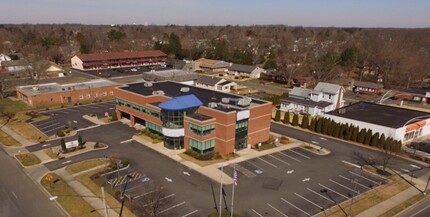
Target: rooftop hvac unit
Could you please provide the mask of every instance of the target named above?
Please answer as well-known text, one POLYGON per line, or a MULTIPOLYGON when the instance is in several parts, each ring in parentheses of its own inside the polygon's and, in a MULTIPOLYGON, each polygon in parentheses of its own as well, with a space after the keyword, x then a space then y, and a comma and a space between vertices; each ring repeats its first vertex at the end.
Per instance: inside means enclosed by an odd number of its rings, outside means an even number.
POLYGON ((144 85, 144 87, 152 87, 152 83, 148 82, 145 82, 144 85))
POLYGON ((190 88, 188 87, 183 87, 179 90, 183 93, 186 93, 190 91, 190 88))
POLYGON ((36 86, 35 86, 31 88, 33 89, 32 90, 34 91, 38 91, 40 89, 36 86))
POLYGON ((156 90, 158 91, 154 91, 153 90, 152 95, 165 95, 164 91, 160 90, 156 90))
POLYGON ((221 102, 222 100, 222 103, 228 104, 230 101, 230 99, 229 98, 222 98, 221 102))
POLYGON ((218 105, 214 102, 210 102, 209 104, 208 102, 208 107, 211 108, 216 108, 217 106, 218 105))
POLYGON ((238 104, 240 106, 249 106, 252 100, 251 98, 245 97, 247 98, 243 98, 239 99, 238 104))

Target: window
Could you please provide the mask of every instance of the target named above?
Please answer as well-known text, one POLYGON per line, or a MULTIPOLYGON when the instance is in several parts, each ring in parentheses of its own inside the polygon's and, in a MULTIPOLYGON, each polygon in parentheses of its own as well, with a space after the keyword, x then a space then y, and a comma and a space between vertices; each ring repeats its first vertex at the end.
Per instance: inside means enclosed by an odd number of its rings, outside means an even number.
POLYGON ((238 150, 242 149, 247 147, 248 126, 248 119, 244 119, 236 122, 235 139, 235 149, 238 150))
POLYGON ((193 108, 185 110, 180 110, 172 111, 162 110, 161 114, 161 118, 163 122, 163 126, 169 128, 183 128, 183 123, 184 115, 196 113, 197 109, 198 108, 193 108))
POLYGON ((170 137, 164 136, 164 145, 166 148, 173 149, 181 149, 183 148, 184 138, 182 137, 170 137))
POLYGON ((107 94, 106 92, 102 92, 102 96, 104 97, 108 95, 107 94))
POLYGON ((215 147, 215 139, 213 139, 201 142, 190 138, 189 141, 189 145, 193 150, 198 152, 202 154, 208 153, 213 151, 215 147))
POLYGON ((114 93, 115 92, 111 91, 108 93, 112 96, 114 93))
POLYGON ((331 93, 330 95, 329 93, 328 98, 331 99, 332 97, 331 93))
POLYGON ((84 98, 83 94, 82 96, 81 94, 79 97, 80 100, 83 100, 84 98))
POLYGON ((162 133, 162 127, 158 125, 148 121, 146 121, 146 128, 147 128, 152 131, 159 132, 157 133, 162 133))
POLYGON ((98 97, 98 93, 94 93, 94 97, 97 98, 98 97))
POLYGON ((87 98, 90 99, 91 97, 91 95, 89 94, 87 94, 87 98))
POLYGON ((197 135, 201 136, 208 135, 215 129, 215 125, 213 124, 212 124, 205 126, 199 126, 192 123, 189 123, 189 127, 192 132, 197 135))

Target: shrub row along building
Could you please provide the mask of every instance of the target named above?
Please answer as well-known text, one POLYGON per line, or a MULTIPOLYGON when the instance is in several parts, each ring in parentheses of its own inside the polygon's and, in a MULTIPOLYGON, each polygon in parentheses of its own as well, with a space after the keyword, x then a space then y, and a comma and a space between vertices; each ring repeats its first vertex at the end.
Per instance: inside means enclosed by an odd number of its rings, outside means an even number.
POLYGON ((147 51, 131 52, 108 52, 102 53, 82 54, 78 54, 74 56, 71 60, 72 68, 77 69, 83 71, 87 71, 103 69, 118 68, 132 67, 143 66, 158 66, 166 64, 167 56, 166 54, 159 50, 145 50, 147 51))
POLYGON ((151 83, 136 83, 118 87, 116 94, 116 110, 118 118, 129 118, 132 125, 141 125, 152 131, 163 135, 165 147, 175 149, 190 148, 202 154, 214 151, 225 154, 248 147, 269 140, 272 104, 264 101, 197 87, 170 81, 151 83))

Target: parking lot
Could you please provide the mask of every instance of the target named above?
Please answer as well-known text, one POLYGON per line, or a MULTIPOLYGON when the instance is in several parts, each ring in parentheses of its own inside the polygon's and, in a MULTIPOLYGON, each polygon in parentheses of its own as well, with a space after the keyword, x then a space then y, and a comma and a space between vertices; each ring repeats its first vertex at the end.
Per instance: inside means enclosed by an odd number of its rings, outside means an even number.
POLYGON ((115 106, 115 102, 109 101, 111 102, 106 102, 96 103, 85 105, 49 111, 44 111, 40 113, 49 117, 50 118, 40 121, 30 123, 37 128, 42 132, 49 137, 56 134, 60 130, 65 128, 78 129, 85 128, 94 125, 93 123, 81 117, 88 114, 95 114, 99 117, 103 117, 107 111, 110 115, 114 110, 115 106))
MULTIPOLYGON (((233 174, 233 166, 238 171, 238 188, 236 198, 246 198, 246 200, 237 201, 238 205, 244 212, 245 216, 311 216, 321 212, 326 212, 327 209, 353 197, 368 191, 372 190, 386 182, 383 178, 366 172, 346 162, 335 162, 329 163, 330 156, 319 156, 300 148, 296 148, 288 150, 282 151, 224 167, 223 170, 228 174, 233 174), (255 193, 250 193, 249 190, 260 192, 255 200, 255 193)), ((347 213, 350 207, 343 207, 347 213)))
MULTIPOLYGON (((189 206, 190 202, 178 197, 175 193, 167 191, 164 187, 150 177, 143 173, 131 169, 127 169, 118 172, 114 172, 105 176, 106 181, 117 193, 122 192, 127 184, 124 194, 128 201, 133 204, 134 213, 138 213, 142 216, 148 216, 154 208, 157 212, 157 216, 173 216, 186 217, 199 216, 203 215, 199 211, 189 206)), ((117 197, 119 199, 118 194, 117 197)))

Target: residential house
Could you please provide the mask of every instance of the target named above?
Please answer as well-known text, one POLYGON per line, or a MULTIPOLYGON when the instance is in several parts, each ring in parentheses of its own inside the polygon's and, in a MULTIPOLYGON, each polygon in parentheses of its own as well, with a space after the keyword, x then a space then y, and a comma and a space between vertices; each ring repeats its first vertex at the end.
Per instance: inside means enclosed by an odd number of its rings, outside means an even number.
POLYGON ((383 85, 379 83, 369 82, 356 81, 352 80, 353 92, 356 93, 373 95, 377 94, 381 94, 383 91, 383 85))
POLYGON ((7 71, 11 72, 22 71, 32 68, 30 64, 25 60, 11 60, 7 61, 2 61, 2 65, 6 70, 7 71))
POLYGON ((292 86, 306 88, 311 87, 315 85, 316 81, 313 77, 293 76, 291 77, 289 73, 284 71, 277 71, 272 70, 268 71, 265 71, 267 72, 261 74, 260 79, 268 81, 272 81, 277 83, 290 84, 292 86))
POLYGON ((344 88, 339 85, 331 84, 329 83, 319 82, 314 89, 307 89, 299 87, 294 87, 290 92, 288 97, 280 100, 280 110, 283 111, 295 112, 299 113, 308 114, 313 116, 318 115, 323 115, 327 112, 340 108, 344 106, 343 93, 344 95, 344 88))
POLYGON ((415 102, 426 104, 427 102, 430 98, 430 89, 419 87, 409 87, 411 88, 406 88, 395 92, 393 98, 397 100, 401 100, 415 102))
POLYGON ((209 73, 223 73, 227 72, 229 67, 231 67, 232 64, 231 63, 220 60, 215 60, 203 58, 200 58, 200 59, 193 61, 193 70, 196 71, 201 71, 209 73))
POLYGON ((212 76, 200 76, 195 82, 195 86, 204 88, 214 90, 225 92, 230 92, 230 90, 236 89, 237 85, 235 82, 225 80, 225 79, 220 78, 212 76))
POLYGON ((254 66, 248 65, 236 64, 232 64, 232 66, 228 69, 228 73, 235 76, 243 76, 253 78, 260 78, 261 73, 264 73, 265 71, 264 69, 254 66))
POLYGON ((35 65, 35 68, 38 68, 38 72, 34 71, 32 77, 35 79, 46 79, 53 78, 64 77, 65 75, 65 70, 60 66, 50 61, 43 60, 35 63, 35 64, 39 66, 36 67, 35 65))
POLYGON ((2 62, 9 61, 12 59, 8 56, 3 54, 0 54, 0 71, 6 71, 6 67, 2 65, 2 62))

